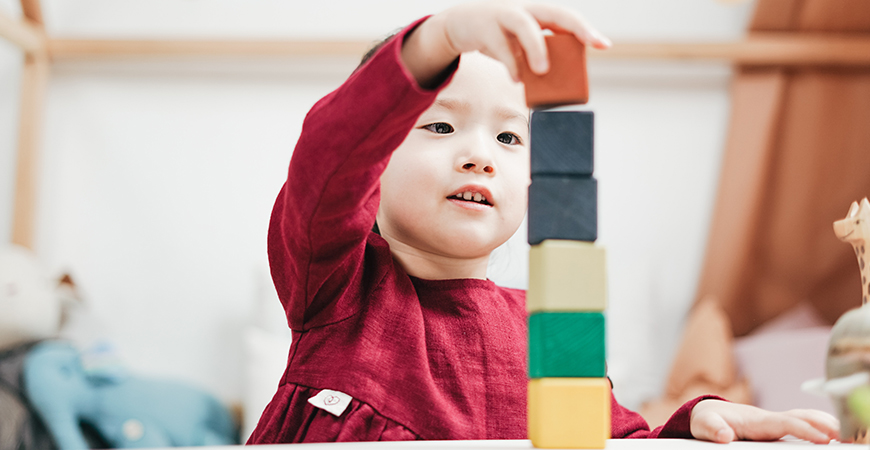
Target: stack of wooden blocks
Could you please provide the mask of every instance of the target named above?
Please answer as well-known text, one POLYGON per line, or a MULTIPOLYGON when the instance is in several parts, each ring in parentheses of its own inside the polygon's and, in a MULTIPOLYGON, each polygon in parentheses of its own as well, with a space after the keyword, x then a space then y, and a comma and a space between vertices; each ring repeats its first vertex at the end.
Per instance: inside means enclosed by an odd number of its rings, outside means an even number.
POLYGON ((527 306, 529 313, 529 375, 528 401, 529 437, 536 448, 603 448, 610 436, 610 382, 606 377, 605 354, 605 327, 606 289, 605 250, 594 243, 597 238, 597 182, 593 175, 593 112, 584 111, 548 110, 541 105, 584 103, 588 97, 583 46, 569 36, 553 36, 561 41, 548 40, 552 68, 550 73, 537 79, 528 73, 524 74, 527 102, 534 110, 531 117, 531 185, 529 191, 529 219, 530 267, 527 306), (579 91, 566 93, 579 84, 579 91))

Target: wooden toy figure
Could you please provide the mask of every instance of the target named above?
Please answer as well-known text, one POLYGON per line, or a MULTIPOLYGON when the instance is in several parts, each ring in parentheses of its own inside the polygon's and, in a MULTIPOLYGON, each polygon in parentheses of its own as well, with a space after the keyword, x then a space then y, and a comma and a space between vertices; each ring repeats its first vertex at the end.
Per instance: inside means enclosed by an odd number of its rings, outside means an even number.
POLYGON ((836 235, 839 239, 852 245, 856 254, 861 272, 862 287, 863 291, 862 305, 868 303, 868 291, 870 291, 870 263, 866 259, 865 253, 867 246, 867 239, 870 238, 870 201, 865 197, 861 202, 859 207, 858 202, 853 202, 846 218, 838 221, 834 223, 834 230, 836 235))
POLYGON ((865 198, 859 203, 853 201, 847 217, 834 223, 836 237, 853 245, 859 263, 863 291, 862 306, 847 312, 835 324, 831 333, 826 364, 826 380, 824 389, 831 397, 841 422, 841 441, 867 442, 867 424, 861 417, 861 411, 856 411, 850 408, 848 399, 853 392, 870 384, 870 309, 867 305, 868 297, 868 281, 870 281, 870 268, 866 252, 870 235, 870 202, 865 198))

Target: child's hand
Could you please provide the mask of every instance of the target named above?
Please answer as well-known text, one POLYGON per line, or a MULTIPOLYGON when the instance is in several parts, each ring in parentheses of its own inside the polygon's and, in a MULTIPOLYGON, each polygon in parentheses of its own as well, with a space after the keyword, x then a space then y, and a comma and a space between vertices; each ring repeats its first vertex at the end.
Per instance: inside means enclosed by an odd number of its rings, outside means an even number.
POLYGON ((458 5, 434 16, 425 22, 407 38, 402 51, 402 60, 421 85, 429 85, 459 54, 476 50, 504 63, 514 80, 518 80, 517 60, 524 50, 533 73, 543 74, 550 68, 542 28, 546 28, 575 35, 580 41, 597 48, 609 48, 610 42, 596 30, 589 26, 576 11, 558 6, 502 0, 458 5))
POLYGON ((788 435, 820 444, 824 444, 838 438, 839 423, 836 418, 824 412, 815 410, 793 410, 785 412, 772 412, 751 406, 710 399, 702 401, 695 405, 691 414, 690 427, 692 435, 696 438, 722 443, 730 442, 736 439, 765 441, 776 440, 788 435))

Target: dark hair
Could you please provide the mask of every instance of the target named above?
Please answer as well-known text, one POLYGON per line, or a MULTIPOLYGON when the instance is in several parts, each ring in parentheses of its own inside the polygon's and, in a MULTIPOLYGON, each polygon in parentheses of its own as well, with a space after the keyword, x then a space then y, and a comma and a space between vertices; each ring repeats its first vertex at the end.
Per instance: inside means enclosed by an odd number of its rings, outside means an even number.
POLYGON ((355 70, 355 71, 362 67, 366 62, 370 59, 386 44, 391 40, 400 32, 404 29, 402 27, 391 32, 382 39, 374 43, 366 52, 362 57, 360 62, 355 70))

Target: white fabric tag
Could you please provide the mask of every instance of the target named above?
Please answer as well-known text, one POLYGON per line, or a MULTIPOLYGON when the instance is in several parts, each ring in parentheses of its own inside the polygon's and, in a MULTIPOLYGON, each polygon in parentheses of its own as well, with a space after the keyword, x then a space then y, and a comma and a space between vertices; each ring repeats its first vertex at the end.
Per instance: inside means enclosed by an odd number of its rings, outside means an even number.
POLYGON ((343 413, 353 398, 347 394, 337 391, 325 389, 322 390, 316 395, 308 399, 309 403, 316 407, 324 410, 338 417, 343 413))

